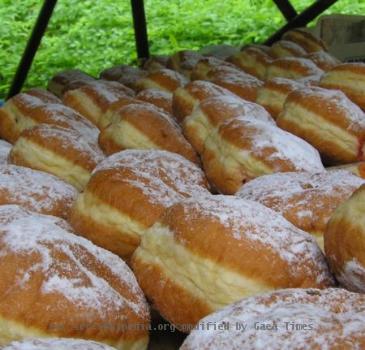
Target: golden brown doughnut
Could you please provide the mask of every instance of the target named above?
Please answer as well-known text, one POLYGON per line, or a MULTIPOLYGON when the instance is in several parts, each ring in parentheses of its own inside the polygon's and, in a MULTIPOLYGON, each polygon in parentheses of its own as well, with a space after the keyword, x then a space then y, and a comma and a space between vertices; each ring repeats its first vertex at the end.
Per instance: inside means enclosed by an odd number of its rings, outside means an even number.
POLYGON ((363 147, 365 136, 365 115, 358 106, 351 102, 341 91, 335 90, 329 90, 316 87, 303 87, 292 92, 287 98, 282 112, 277 119, 278 126, 304 139, 315 147, 322 155, 326 163, 335 163, 340 164, 356 162, 365 159, 363 153, 363 147))
POLYGON ((168 320, 183 331, 185 325, 194 325, 203 317, 210 313, 242 298, 281 288, 305 288, 310 287, 323 288, 333 285, 324 257, 314 239, 308 234, 298 229, 287 221, 280 215, 258 203, 248 201, 232 196, 204 196, 184 200, 169 207, 156 223, 144 234, 140 245, 135 252, 132 259, 132 268, 143 291, 164 318, 168 320))
POLYGON ((262 176, 248 182, 235 194, 244 199, 256 201, 270 208, 284 216, 287 220, 302 230, 312 234, 316 239, 319 246, 323 249, 323 235, 328 221, 337 207, 351 196, 353 192, 359 188, 364 182, 361 178, 344 170, 338 170, 318 173, 300 172, 269 174, 271 175, 262 176))
POLYGON ((308 53, 302 47, 294 42, 285 40, 279 40, 273 44, 268 52, 271 56, 275 58, 292 57, 299 57, 304 56, 308 53))
POLYGON ((104 155, 98 146, 96 142, 92 142, 85 138, 78 132, 74 130, 45 124, 40 124, 30 129, 24 130, 11 150, 9 157, 9 163, 24 166, 34 169, 44 171, 55 175, 74 186, 79 190, 83 189, 90 177, 92 171, 97 164, 104 159, 104 155))
POLYGON ((234 64, 239 68, 245 72, 254 76, 260 79, 265 79, 266 73, 267 68, 273 59, 265 49, 264 51, 261 47, 253 46, 247 46, 240 52, 230 57, 228 61, 234 64))
POLYGON ((274 120, 264 108, 255 103, 243 100, 234 96, 222 96, 214 97, 203 100, 193 111, 192 114, 185 118, 182 124, 184 135, 197 151, 200 155, 203 151, 205 142, 209 135, 218 128, 220 124, 230 119, 240 117, 246 117, 264 121, 273 124, 275 124, 274 120))
POLYGON ((162 69, 167 67, 167 63, 169 59, 169 56, 163 55, 154 55, 156 56, 152 56, 143 62, 142 67, 143 69, 152 72, 150 71, 154 71, 162 69))
POLYGON ((258 89, 256 103, 261 105, 276 119, 282 111, 285 101, 288 95, 293 91, 303 86, 301 83, 291 79, 277 77, 265 81, 264 85, 258 89))
POLYGON ((65 92, 67 92, 71 88, 77 87, 81 87, 84 83, 91 82, 95 81, 95 79, 89 75, 82 71, 78 69, 72 69, 68 70, 62 71, 53 76, 52 78, 48 83, 48 90, 57 96, 61 98, 65 92))
POLYGON ((27 338, 45 338, 50 337, 83 338, 103 342, 111 345, 117 349, 134 349, 143 350, 147 349, 148 339, 149 313, 148 306, 133 274, 125 263, 115 255, 94 245, 89 241, 75 235, 65 220, 51 216, 33 213, 14 205, 0 206, 0 263, 1 269, 0 292, 0 345, 4 345, 16 340, 27 338))
POLYGON ((257 78, 251 75, 230 67, 219 67, 211 70, 208 74, 208 80, 230 91, 240 97, 246 100, 251 101, 255 101, 257 96, 257 91, 263 84, 263 82, 257 78))
POLYGON ((225 61, 214 57, 206 57, 199 60, 194 67, 191 73, 191 80, 206 80, 208 77, 208 73, 213 69, 219 67, 228 67, 235 68, 235 66, 231 63, 225 61))
POLYGON ((78 193, 76 189, 53 175, 43 172, 20 166, 12 165, 0 165, 0 205, 9 204, 16 204, 34 212, 61 217, 67 219, 71 207, 76 198, 78 193))
POLYGON ((200 164, 196 153, 190 144, 184 137, 180 128, 166 113, 152 105, 148 104, 131 104, 119 110, 118 114, 119 118, 114 120, 108 127, 101 131, 99 138, 99 144, 103 151, 108 155, 118 152, 125 149, 160 149, 179 154, 192 162, 200 164))
POLYGON ((319 38, 312 34, 304 28, 296 28, 285 33, 282 37, 282 39, 291 41, 301 46, 303 49, 309 53, 313 52, 322 51, 327 51, 327 47, 325 43, 319 38))
POLYGON ((320 84, 321 87, 332 89, 338 89, 344 92, 352 101, 360 106, 365 111, 365 63, 356 62, 358 63, 346 63, 335 66, 334 68, 324 74, 321 79, 320 84))
POLYGON ((341 63, 341 61, 327 52, 323 51, 318 51, 316 52, 310 53, 304 57, 311 60, 318 66, 318 67, 324 71, 326 71, 330 70, 341 63))
POLYGON ((365 318, 364 295, 349 292, 343 289, 336 288, 322 289, 287 289, 241 300, 201 320, 179 349, 182 350, 239 350, 243 349, 258 350, 281 350, 285 349, 296 350, 346 350, 361 349, 365 348, 364 324, 365 318))
POLYGON ((329 171, 342 169, 345 170, 346 170, 364 179, 365 179, 365 161, 361 162, 359 162, 342 165, 329 167, 325 168, 329 171))
POLYGON ((103 70, 100 74, 100 79, 110 80, 112 81, 116 81, 130 88, 134 89, 136 81, 145 76, 146 76, 147 72, 137 67, 126 65, 119 65, 103 70))
POLYGON ((244 117, 231 119, 221 124, 219 128, 211 133, 204 144, 204 149, 201 157, 206 175, 211 184, 220 192, 226 194, 235 194, 242 185, 249 180, 264 175, 279 172, 290 172, 303 171, 320 172, 324 170, 318 151, 305 141, 269 123, 244 117))
POLYGON ((22 93, 26 93, 28 95, 36 97, 45 103, 62 103, 61 99, 60 99, 55 95, 49 91, 46 90, 41 88, 32 88, 22 93))
POLYGON ((164 91, 157 89, 147 89, 140 91, 136 96, 137 99, 145 102, 150 103, 163 110, 172 116, 172 93, 164 91))
POLYGON ((171 56, 169 58, 167 62, 167 68, 174 70, 180 73, 189 79, 192 71, 194 67, 203 56, 195 51, 186 50, 182 50, 177 52, 171 56))
POLYGON ((0 165, 7 164, 8 155, 9 155, 12 145, 9 143, 3 140, 0 140, 0 165))
POLYGON ((157 89, 172 93, 178 88, 185 85, 188 81, 183 75, 177 72, 170 69, 161 69, 159 70, 155 70, 150 72, 143 78, 139 79, 136 83, 136 90, 138 91, 146 89, 157 89))
POLYGON ((172 103, 173 114, 176 119, 180 122, 182 122, 186 116, 190 115, 196 106, 202 101, 207 98, 225 95, 236 96, 228 90, 208 81, 197 80, 189 83, 183 87, 178 88, 174 93, 172 103))
POLYGON ((199 167, 177 154, 159 150, 127 150, 111 155, 99 164, 95 170, 83 193, 79 195, 71 214, 70 221, 75 230, 98 245, 128 259, 139 244, 144 233, 160 216, 167 207, 187 197, 200 193, 209 195, 205 175, 199 167))
POLYGON ((299 57, 283 57, 285 58, 280 58, 273 61, 268 65, 266 72, 266 79, 281 77, 291 79, 298 79, 303 77, 315 75, 320 75, 324 72, 312 61, 308 59, 299 57))
POLYGON ((115 81, 97 81, 94 83, 85 85, 77 89, 69 91, 64 95, 63 100, 64 104, 72 108, 88 119, 94 124, 99 127, 99 122, 103 113, 105 113, 109 106, 120 98, 129 97, 133 97, 135 93, 131 89, 115 81))

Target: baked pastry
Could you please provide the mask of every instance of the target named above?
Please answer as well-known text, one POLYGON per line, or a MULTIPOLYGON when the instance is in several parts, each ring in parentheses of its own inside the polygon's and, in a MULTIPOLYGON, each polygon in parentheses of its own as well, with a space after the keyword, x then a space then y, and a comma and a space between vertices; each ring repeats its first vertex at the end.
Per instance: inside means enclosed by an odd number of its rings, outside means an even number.
POLYGON ((359 162, 342 165, 327 167, 326 170, 331 171, 335 170, 335 171, 340 169, 349 171, 349 172, 353 173, 353 174, 365 179, 365 161, 361 162, 359 162))
POLYGON ((61 98, 65 92, 72 88, 81 87, 84 83, 91 82, 95 81, 95 79, 89 75, 82 71, 78 69, 68 69, 70 70, 65 70, 58 73, 54 76, 52 78, 48 83, 48 90, 57 96, 61 98))
POLYGON ((136 96, 137 99, 145 102, 150 103, 163 110, 167 113, 172 116, 173 111, 172 110, 172 94, 169 92, 164 91, 157 89, 145 89, 138 93, 136 96))
POLYGON ((104 159, 103 153, 95 142, 91 142, 85 138, 77 131, 56 126, 52 126, 45 124, 41 124, 30 129, 23 131, 9 154, 9 163, 24 166, 34 169, 44 171, 55 175, 74 186, 81 191, 89 180, 91 172, 98 163, 104 159))
POLYGON ((260 350, 268 349, 273 350, 289 349, 294 350, 317 350, 321 349, 332 350, 340 349, 344 350, 361 349, 365 347, 364 324, 365 318, 364 295, 349 292, 343 289, 335 288, 323 289, 287 289, 255 297, 244 299, 202 319, 182 345, 180 350, 219 350, 223 348, 227 350, 239 350, 243 349, 260 350))
POLYGON ((185 85, 189 81, 183 75, 177 72, 170 69, 162 69, 158 70, 154 70, 148 73, 146 77, 139 79, 136 83, 136 88, 138 91, 146 89, 157 89, 168 92, 172 93, 178 88, 185 85))
POLYGON ((305 58, 312 60, 318 67, 324 71, 326 71, 330 70, 340 64, 341 64, 341 61, 327 52, 323 51, 319 51, 315 52, 312 52, 305 56, 305 58))
POLYGON ((215 57, 204 57, 199 60, 194 67, 191 73, 191 80, 206 80, 208 77, 208 73, 213 69, 219 67, 228 67, 235 68, 235 65, 226 61, 219 59, 215 57))
POLYGON ((63 100, 64 104, 74 109, 89 120, 94 124, 99 127, 99 121, 103 113, 105 113, 109 106, 120 98, 123 98, 127 96, 131 97, 135 96, 133 90, 117 82, 111 81, 97 81, 94 83, 85 85, 80 88, 69 91, 65 94, 63 100))
POLYGON ((324 237, 324 245, 325 251, 331 271, 333 272, 340 285, 350 290, 362 293, 365 291, 365 257, 364 253, 365 249, 364 244, 364 212, 365 186, 363 185, 352 195, 350 199, 339 206, 332 216, 328 224, 324 237))
POLYGON ((15 341, 2 348, 2 350, 111 350, 116 349, 104 344, 91 341, 79 339, 65 338, 51 338, 47 339, 36 338, 32 339, 28 339, 20 341, 15 341))
POLYGON ((309 287, 324 288, 333 284, 323 255, 312 237, 291 224, 280 215, 258 203, 243 200, 233 196, 211 196, 209 197, 196 197, 179 202, 169 207, 157 222, 144 234, 140 245, 135 252, 132 259, 132 268, 144 293, 161 315, 179 329, 184 331, 184 325, 194 325, 203 317, 210 313, 242 298, 281 288, 305 288, 309 287))
POLYGON ((140 68, 132 66, 126 65, 119 65, 103 70, 100 74, 100 79, 110 80, 112 81, 116 81, 130 88, 134 89, 136 81, 147 75, 146 71, 140 68))
POLYGON ((282 111, 286 99, 289 94, 293 91, 299 88, 303 87, 304 84, 294 80, 290 79, 277 77, 265 81, 264 85, 258 89, 256 103, 261 105, 276 119, 282 111))
POLYGON ((323 75, 320 82, 320 86, 325 88, 334 89, 338 89, 344 92, 352 101, 360 106, 364 111, 365 109, 365 63, 356 62, 358 63, 344 63, 336 66, 332 69, 323 75))
POLYGON ((198 52, 205 56, 217 58, 223 60, 239 51, 240 49, 239 47, 230 45, 228 44, 220 44, 216 45, 210 45, 202 47, 198 52))
POLYGON ((307 53, 302 47, 294 42, 286 40, 279 40, 273 44, 268 52, 271 56, 275 58, 292 57, 298 57, 305 56, 307 53))
POLYGON ((278 116, 277 121, 278 126, 304 139, 315 147, 322 155, 325 162, 331 164, 335 163, 340 164, 356 162, 363 159, 363 145, 365 134, 365 115, 358 106, 351 102, 341 91, 324 89, 316 87, 304 87, 293 91, 287 98, 282 113, 278 116))
POLYGON ((152 105, 146 104, 131 104, 119 110, 118 114, 119 118, 114 120, 108 127, 101 131, 99 139, 99 144, 103 151, 108 155, 126 149, 160 149, 179 154, 192 162, 199 163, 197 155, 192 147, 184 137, 180 128, 166 113, 152 105))
POLYGON ((167 63, 169 59, 169 56, 165 55, 153 55, 143 62, 142 67, 144 69, 151 72, 152 71, 154 71, 162 69, 167 67, 167 63))
POLYGON ((4 345, 12 341, 32 337, 45 338, 50 337, 83 338, 107 343, 118 349, 147 349, 149 318, 149 308, 133 274, 125 263, 116 256, 94 245, 89 241, 73 234, 72 230, 65 220, 51 216, 33 213, 14 205, 0 206, 0 262, 1 270, 0 293, 0 315, 3 326, 0 335, 0 344, 4 345))
POLYGON ((236 96, 228 90, 210 82, 201 80, 197 80, 189 83, 183 87, 178 88, 174 93, 172 103, 173 114, 176 119, 180 122, 182 122, 186 116, 190 115, 196 106, 202 101, 207 98, 225 95, 236 96))
POLYGON ((78 194, 77 190, 72 186, 66 183, 55 176, 47 173, 16 165, 0 165, 0 205, 11 204, 16 204, 34 212, 61 217, 67 219, 70 209, 78 194))
POLYGON ((167 68, 174 70, 180 73, 189 79, 192 71, 194 67, 203 56, 199 53, 195 51, 187 50, 183 50, 177 52, 171 56, 169 58, 167 62, 167 68))
POLYGON ((234 64, 239 68, 245 72, 254 76, 260 79, 265 79, 266 73, 266 69, 273 59, 270 55, 266 49, 262 49, 261 46, 250 46, 252 45, 242 48, 242 51, 230 57, 228 61, 234 64))
POLYGON ((32 88, 24 92, 22 92, 28 95, 36 97, 40 100, 45 103, 62 103, 61 99, 60 99, 55 95, 49 91, 46 90, 42 88, 32 88))
POLYGON ((244 117, 231 119, 221 124, 219 128, 210 134, 205 143, 201 156, 205 172, 210 183, 220 192, 226 194, 234 194, 247 181, 262 175, 278 172, 288 172, 305 171, 320 172, 324 170, 318 151, 303 140, 267 122, 244 117))
POLYGON ((12 145, 9 143, 3 140, 0 140, 0 165, 7 164, 8 155, 9 155, 12 145))
POLYGON ((296 28, 285 33, 282 37, 282 39, 291 41, 299 45, 306 51, 309 53, 313 52, 322 51, 327 51, 327 47, 325 43, 319 38, 314 35, 304 28, 296 28))
POLYGON ((278 77, 286 78, 291 79, 298 79, 304 77, 311 76, 315 75, 315 76, 323 74, 323 71, 311 60, 305 58, 299 57, 283 57, 285 58, 280 58, 273 61, 268 65, 266 72, 266 79, 278 77))
POLYGON ((364 183, 363 179, 344 170, 337 170, 318 173, 300 172, 280 173, 262 176, 250 181, 241 188, 236 195, 244 199, 256 201, 270 208, 284 216, 290 222, 302 230, 312 234, 316 239, 319 246, 323 249, 323 235, 328 221, 335 210, 339 205, 345 201, 364 183))
POLYGON ((232 68, 228 67, 218 67, 220 68, 215 68, 208 73, 207 79, 212 82, 230 91, 240 97, 246 100, 251 101, 255 101, 257 96, 257 91, 263 84, 263 82, 257 78, 249 74, 243 72, 237 69, 232 68))
POLYGON ((185 118, 182 124, 184 135, 197 151, 200 155, 203 151, 205 142, 208 136, 219 127, 220 124, 232 118, 243 117, 251 118, 255 120, 261 120, 268 123, 275 124, 274 120, 264 108, 255 103, 243 100, 234 96, 223 95, 216 97, 212 97, 204 100, 193 110, 192 114, 185 118))
POLYGON ((71 214, 70 221, 75 230, 98 245, 115 253, 127 260, 139 245, 141 237, 150 226, 154 224, 166 208, 184 198, 193 196, 198 193, 209 194, 205 177, 201 169, 178 154, 157 150, 127 150, 111 155, 97 167, 83 193, 79 195, 71 214))

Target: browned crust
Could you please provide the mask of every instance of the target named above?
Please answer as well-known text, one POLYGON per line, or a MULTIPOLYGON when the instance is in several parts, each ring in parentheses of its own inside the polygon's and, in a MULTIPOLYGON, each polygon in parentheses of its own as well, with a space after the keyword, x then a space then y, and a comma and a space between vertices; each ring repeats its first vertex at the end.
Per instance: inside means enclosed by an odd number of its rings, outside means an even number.
POLYGON ((130 88, 134 89, 136 81, 140 79, 145 76, 148 72, 137 67, 126 65, 119 65, 103 70, 100 74, 100 78, 106 80, 117 81, 122 84, 130 88))
POLYGON ((145 102, 150 103, 163 110, 171 115, 173 114, 172 105, 172 95, 166 92, 158 90, 152 89, 145 89, 138 93, 136 97, 138 99, 145 102))
POLYGON ((286 40, 292 41, 303 47, 308 53, 319 51, 327 51, 327 48, 325 43, 320 39, 315 36, 304 29, 300 28, 299 28, 289 31, 284 34, 282 38, 286 40))

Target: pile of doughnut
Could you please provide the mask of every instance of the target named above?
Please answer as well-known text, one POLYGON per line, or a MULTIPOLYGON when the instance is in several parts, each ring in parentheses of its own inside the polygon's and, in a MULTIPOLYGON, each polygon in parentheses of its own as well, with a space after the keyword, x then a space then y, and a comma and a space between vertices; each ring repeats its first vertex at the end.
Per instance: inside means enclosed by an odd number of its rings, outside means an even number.
POLYGON ((365 135, 365 63, 342 63, 328 53, 325 44, 301 27, 288 32, 272 46, 250 45, 227 57, 201 54, 193 51, 182 51, 169 56, 151 57, 139 67, 123 65, 106 69, 96 78, 76 69, 59 72, 49 80, 47 89, 35 88, 22 92, 8 100, 0 110, 0 327, 0 349, 117 349, 121 350, 168 349, 195 350, 288 349, 365 349, 365 135), (170 327, 156 337, 160 324, 170 327), (171 338, 171 330, 176 330, 178 341, 171 338))

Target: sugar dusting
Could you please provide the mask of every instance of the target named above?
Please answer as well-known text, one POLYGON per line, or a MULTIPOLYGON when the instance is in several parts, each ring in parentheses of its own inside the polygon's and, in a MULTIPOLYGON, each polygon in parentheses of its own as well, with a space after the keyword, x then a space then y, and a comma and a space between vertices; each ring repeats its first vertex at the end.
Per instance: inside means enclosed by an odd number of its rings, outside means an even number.
POLYGON ((7 163, 8 156, 12 147, 13 146, 9 143, 3 140, 0 140, 0 165, 4 164, 8 164, 7 163))

